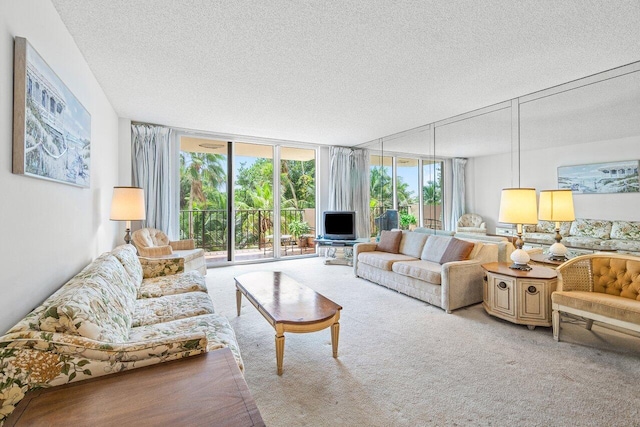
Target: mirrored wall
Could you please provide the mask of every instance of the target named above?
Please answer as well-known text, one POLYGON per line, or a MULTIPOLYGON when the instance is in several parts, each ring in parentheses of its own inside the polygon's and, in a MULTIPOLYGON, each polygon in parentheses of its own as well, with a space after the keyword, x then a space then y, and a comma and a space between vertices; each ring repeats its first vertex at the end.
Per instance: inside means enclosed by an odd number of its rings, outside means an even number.
MULTIPOLYGON (((359 146, 371 150, 372 194, 372 222, 390 208, 398 211, 400 227, 418 226, 455 230, 451 215, 451 158, 466 158, 465 179, 465 211, 479 214, 486 220, 488 233, 495 232, 499 207, 500 189, 510 187, 532 187, 539 191, 558 188, 558 167, 640 159, 640 62, 529 94, 434 123, 379 139, 359 146), (411 216, 416 218, 415 224, 411 224, 411 216)), ((640 215, 632 206, 640 205, 640 193, 633 192, 626 194, 582 194, 574 196, 576 216, 580 218, 640 220, 640 215)))

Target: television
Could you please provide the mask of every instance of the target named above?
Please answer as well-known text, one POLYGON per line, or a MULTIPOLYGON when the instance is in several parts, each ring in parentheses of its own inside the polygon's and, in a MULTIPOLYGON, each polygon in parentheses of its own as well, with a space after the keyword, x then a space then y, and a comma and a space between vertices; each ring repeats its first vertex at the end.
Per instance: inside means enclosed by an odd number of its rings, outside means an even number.
POLYGON ((323 214, 324 236, 325 239, 336 240, 356 240, 356 215, 355 211, 325 211, 323 214))

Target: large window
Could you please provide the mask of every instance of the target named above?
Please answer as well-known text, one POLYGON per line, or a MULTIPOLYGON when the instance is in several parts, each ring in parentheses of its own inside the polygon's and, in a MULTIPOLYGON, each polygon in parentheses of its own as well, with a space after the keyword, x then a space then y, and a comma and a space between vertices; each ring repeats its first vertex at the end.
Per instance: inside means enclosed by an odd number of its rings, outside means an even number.
POLYGON ((197 246, 205 249, 208 266, 217 263, 308 254, 315 253, 315 246, 312 242, 316 225, 316 188, 316 150, 254 143, 220 141, 206 138, 183 135, 180 139, 180 159, 181 163, 180 180, 180 226, 181 238, 193 238, 197 246))
POLYGON ((411 229, 417 226, 422 226, 435 229, 443 229, 442 190, 443 162, 431 159, 391 155, 381 156, 373 153, 370 160, 370 211, 372 236, 377 236, 383 226, 385 218, 395 216, 387 214, 387 210, 397 210, 397 223, 400 228, 411 229))

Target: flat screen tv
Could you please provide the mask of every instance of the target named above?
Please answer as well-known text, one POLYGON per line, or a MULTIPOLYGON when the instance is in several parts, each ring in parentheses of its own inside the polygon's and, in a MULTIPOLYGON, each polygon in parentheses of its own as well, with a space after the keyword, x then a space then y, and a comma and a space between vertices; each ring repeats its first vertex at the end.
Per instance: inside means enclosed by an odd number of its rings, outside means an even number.
POLYGON ((356 240, 356 218, 355 211, 326 211, 323 213, 324 235, 324 239, 339 240, 356 240))

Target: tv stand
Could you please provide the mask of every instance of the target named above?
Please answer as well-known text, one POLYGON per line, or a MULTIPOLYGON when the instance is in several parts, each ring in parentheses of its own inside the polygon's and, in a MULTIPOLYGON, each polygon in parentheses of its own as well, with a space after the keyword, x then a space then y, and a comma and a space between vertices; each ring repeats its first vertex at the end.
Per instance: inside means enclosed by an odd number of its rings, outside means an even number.
POLYGON ((331 239, 317 238, 315 241, 319 248, 325 248, 325 265, 344 265, 353 266, 353 246, 358 243, 370 242, 370 239, 365 238, 350 240, 335 240, 331 239))

